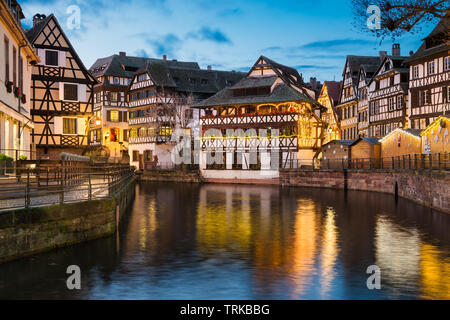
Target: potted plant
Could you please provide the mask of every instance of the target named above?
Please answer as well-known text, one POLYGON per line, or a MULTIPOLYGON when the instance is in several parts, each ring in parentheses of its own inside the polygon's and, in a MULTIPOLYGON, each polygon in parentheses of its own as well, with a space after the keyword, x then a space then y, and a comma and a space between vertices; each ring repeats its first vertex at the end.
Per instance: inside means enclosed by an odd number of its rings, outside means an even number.
POLYGON ((18 86, 17 88, 15 85, 14 90, 14 96, 17 98, 19 98, 20 94, 20 90, 18 86))
POLYGON ((25 104, 27 102, 26 97, 26 95, 24 94, 21 95, 21 100, 22 104, 25 104))
POLYGON ((10 93, 12 92, 13 88, 13 82, 9 81, 7 81, 5 85, 6 85, 7 92, 10 93))

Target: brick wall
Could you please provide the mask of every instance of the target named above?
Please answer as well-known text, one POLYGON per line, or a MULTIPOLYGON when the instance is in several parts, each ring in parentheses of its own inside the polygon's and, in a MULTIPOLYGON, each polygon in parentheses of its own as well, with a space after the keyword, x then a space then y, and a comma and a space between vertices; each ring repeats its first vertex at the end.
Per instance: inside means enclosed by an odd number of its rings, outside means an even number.
POLYGON ((398 196, 411 200, 422 205, 436 209, 450 214, 450 175, 443 173, 435 173, 431 174, 426 172, 400 172, 378 171, 349 171, 345 172, 329 171, 285 171, 280 174, 280 184, 284 186, 292 186, 311 187, 343 189, 380 192, 395 195, 397 185, 397 192, 398 196))

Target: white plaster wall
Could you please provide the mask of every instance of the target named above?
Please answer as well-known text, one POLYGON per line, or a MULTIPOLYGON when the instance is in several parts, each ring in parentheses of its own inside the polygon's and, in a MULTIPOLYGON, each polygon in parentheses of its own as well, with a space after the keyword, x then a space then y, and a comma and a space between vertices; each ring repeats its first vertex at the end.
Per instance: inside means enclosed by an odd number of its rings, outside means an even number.
POLYGON ((279 178, 279 171, 269 170, 254 171, 246 170, 202 170, 202 176, 207 179, 213 179, 236 180, 270 180, 279 178))

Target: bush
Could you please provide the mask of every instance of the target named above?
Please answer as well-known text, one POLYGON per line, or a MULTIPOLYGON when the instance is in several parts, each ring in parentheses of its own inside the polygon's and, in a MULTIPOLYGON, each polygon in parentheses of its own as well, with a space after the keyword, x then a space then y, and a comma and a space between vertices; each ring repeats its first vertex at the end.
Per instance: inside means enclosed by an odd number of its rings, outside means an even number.
POLYGON ((23 160, 23 161, 27 160, 27 156, 23 155, 22 154, 19 158, 19 160, 23 160))
POLYGON ((0 154, 0 160, 6 160, 6 157, 8 157, 4 154, 0 154))

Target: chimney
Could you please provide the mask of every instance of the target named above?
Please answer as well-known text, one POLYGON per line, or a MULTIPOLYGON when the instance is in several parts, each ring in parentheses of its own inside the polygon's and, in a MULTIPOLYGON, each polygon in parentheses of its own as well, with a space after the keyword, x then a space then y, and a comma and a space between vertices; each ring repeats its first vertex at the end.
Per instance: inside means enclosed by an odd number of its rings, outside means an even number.
POLYGON ((166 61, 167 61, 167 55, 163 55, 163 60, 166 61))
POLYGON ((33 27, 37 25, 36 24, 40 22, 41 21, 46 18, 46 15, 42 14, 35 14, 33 17, 33 27))
POLYGON ((311 88, 315 90, 316 88, 317 90, 317 79, 314 77, 310 77, 310 80, 311 88))
POLYGON ((397 57, 401 55, 401 53, 400 44, 396 43, 394 43, 392 47, 392 56, 396 56, 397 57))
POLYGON ((208 71, 211 71, 212 69, 211 65, 208 65, 207 68, 208 71))
POLYGON ((123 57, 127 56, 126 55, 126 52, 119 52, 119 55, 123 57))
POLYGON ((379 51, 380 60, 381 59, 382 59, 387 56, 387 51, 379 51))

